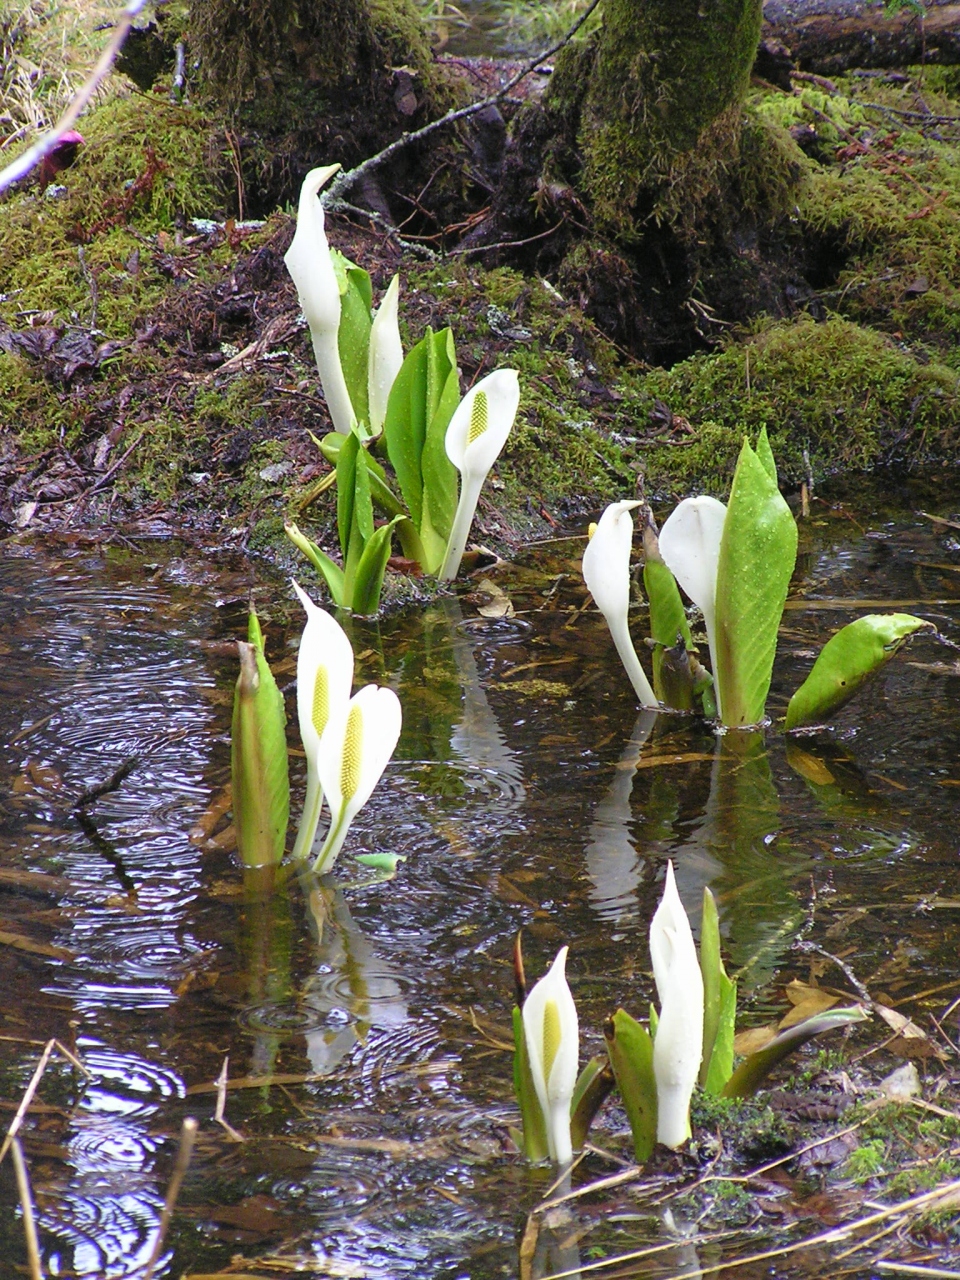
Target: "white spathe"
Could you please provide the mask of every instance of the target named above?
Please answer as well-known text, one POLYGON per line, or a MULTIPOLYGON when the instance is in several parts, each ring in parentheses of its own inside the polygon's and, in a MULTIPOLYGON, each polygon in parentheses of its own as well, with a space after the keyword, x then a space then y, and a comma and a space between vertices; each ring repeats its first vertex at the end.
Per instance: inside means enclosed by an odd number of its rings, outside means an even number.
POLYGON ((716 644, 716 580, 721 544, 727 507, 712 496, 702 495, 680 502, 663 525, 659 537, 659 548, 663 559, 681 587, 702 612, 707 633, 717 706, 718 717, 722 723, 716 644))
POLYGON ((371 434, 378 435, 383 427, 390 391, 403 362, 403 354, 398 322, 399 276, 395 274, 373 318, 368 351, 368 398, 371 434))
POLYGON ((352 686, 354 661, 352 646, 346 634, 333 617, 314 603, 295 580, 290 580, 307 614, 307 622, 300 640, 297 667, 297 704, 299 727, 307 762, 307 784, 303 812, 293 852, 295 858, 307 858, 313 845, 323 801, 319 772, 320 742, 332 712, 348 703, 352 686))
POLYGON ((660 1006, 660 1012, 654 1043, 653 1064, 657 1087, 658 1126, 656 1140, 671 1148, 677 1148, 690 1137, 690 1100, 697 1081, 702 1055, 704 997, 702 975, 688 918, 677 891, 672 862, 668 862, 664 892, 650 926, 650 949, 660 1006))
POLYGON ((352 820, 370 797, 395 749, 402 726, 402 714, 400 702, 393 690, 371 684, 362 688, 346 704, 333 709, 320 743, 319 754, 319 779, 331 813, 330 829, 314 864, 314 871, 321 875, 330 870, 341 848, 352 820))
POLYGON ((348 435, 355 418, 339 355, 338 336, 341 313, 340 292, 325 232, 323 207, 318 192, 341 165, 335 164, 311 170, 305 177, 301 188, 295 236, 283 260, 296 286, 301 308, 309 326, 320 379, 335 430, 348 435))
POLYGON ((622 663, 642 707, 655 709, 660 705, 642 668, 630 635, 628 620, 630 597, 630 559, 634 530, 632 510, 641 504, 636 501, 620 501, 607 506, 586 547, 582 562, 582 571, 585 582, 596 604, 606 621, 622 663))
POLYGON ((520 391, 517 370, 500 368, 473 385, 452 415, 445 437, 445 448, 448 457, 461 474, 460 496, 443 563, 439 575, 442 580, 451 580, 457 576, 483 483, 506 442, 514 423, 519 404, 520 391))
POLYGON ((571 1102, 578 1075, 579 1043, 578 1017, 574 1001, 565 977, 565 965, 568 949, 565 945, 558 953, 550 969, 527 994, 522 1007, 522 1019, 526 1046, 533 1082, 546 1126, 549 1155, 559 1164, 569 1163, 572 1158, 571 1122, 571 1102))

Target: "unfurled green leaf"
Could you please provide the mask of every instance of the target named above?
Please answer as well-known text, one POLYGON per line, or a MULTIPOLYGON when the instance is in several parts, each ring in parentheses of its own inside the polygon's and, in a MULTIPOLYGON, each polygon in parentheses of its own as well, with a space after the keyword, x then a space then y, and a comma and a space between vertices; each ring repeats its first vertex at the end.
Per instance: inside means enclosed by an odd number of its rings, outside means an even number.
POLYGON ((338 348, 345 381, 357 421, 369 425, 368 384, 368 356, 372 315, 372 289, 370 277, 366 271, 340 256, 343 270, 337 272, 341 295, 341 314, 338 332, 338 348))
POLYGON ((762 1049, 744 1058, 720 1092, 724 1097, 745 1097, 753 1094, 774 1066, 816 1035, 869 1019, 869 1014, 863 1006, 830 1009, 799 1022, 780 1032, 762 1049))
POLYGON ((520 1109, 522 1121, 522 1150, 527 1159, 534 1162, 546 1160, 549 1154, 545 1120, 536 1093, 528 1057, 521 1009, 516 1005, 513 1010, 514 1056, 513 1066, 515 1095, 520 1109))
POLYGON ((286 534, 290 539, 324 577, 334 603, 339 607, 345 607, 345 590, 343 570, 324 552, 300 531, 296 524, 289 523, 284 525, 286 534))
POLYGON ((847 625, 831 637, 824 646, 807 678, 791 699, 787 711, 785 726, 787 731, 823 721, 852 698, 867 679, 895 655, 908 637, 921 629, 935 629, 932 623, 907 614, 872 615, 864 616, 847 625))
POLYGON ((460 396, 453 337, 449 328, 435 334, 429 328, 425 337, 407 355, 390 392, 384 426, 388 455, 423 548, 422 566, 429 572, 436 572, 442 561, 457 505, 457 475, 445 452, 445 433, 460 396))
POLYGON ((619 1009, 604 1029, 607 1050, 616 1081, 631 1128, 636 1161, 643 1164, 651 1155, 656 1141, 657 1125, 657 1100, 656 1081, 653 1068, 653 1040, 645 1028, 622 1009, 619 1009))
POLYGON ((579 1075, 571 1101, 571 1140, 574 1151, 581 1150, 587 1138, 590 1126, 599 1108, 615 1086, 615 1079, 609 1062, 595 1056, 588 1062, 579 1075))
POLYGON ((359 438, 354 430, 344 436, 338 455, 336 465, 337 485, 337 512, 338 534, 345 565, 347 560, 353 524, 356 495, 356 479, 357 459, 361 447, 359 438))
POLYGON ((289 814, 289 787, 284 702, 263 652, 262 636, 256 616, 251 613, 248 631, 250 642, 238 642, 241 668, 235 691, 233 715, 231 768, 233 812, 239 852, 245 864, 252 867, 277 863, 282 859, 289 814))
POLYGON ((716 683, 723 724, 738 727, 759 723, 764 717, 781 617, 796 557, 797 525, 766 464, 745 441, 738 460, 722 535, 716 583, 716 683))

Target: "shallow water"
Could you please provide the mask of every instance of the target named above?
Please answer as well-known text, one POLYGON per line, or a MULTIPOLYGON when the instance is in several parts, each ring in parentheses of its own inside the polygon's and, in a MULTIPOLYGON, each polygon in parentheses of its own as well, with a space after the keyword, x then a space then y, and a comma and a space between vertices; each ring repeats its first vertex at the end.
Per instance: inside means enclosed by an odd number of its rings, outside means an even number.
MULTIPOLYGON (((587 1052, 600 1051, 602 1021, 620 1002, 641 1014, 652 992, 645 938, 668 856, 691 908, 708 882, 719 896, 729 967, 740 971, 746 1022, 783 1013, 782 982, 809 976, 811 959, 791 949, 798 932, 844 960, 872 992, 917 1018, 947 1008, 956 993, 960 869, 957 824, 960 670, 954 650, 921 636, 843 713, 830 736, 789 746, 777 732, 723 736, 678 717, 638 718, 626 681, 577 575, 580 539, 540 547, 496 576, 517 609, 514 618, 483 619, 472 595, 378 625, 353 623, 359 681, 391 682, 404 702, 405 726, 395 761, 353 829, 347 851, 397 851, 407 859, 385 884, 344 856, 328 884, 282 871, 273 886, 237 866, 228 820, 229 714, 251 570, 163 546, 43 549, 27 542, 0 547, 0 769, 0 977, 0 1101, 13 1111, 48 1036, 76 1046, 90 1079, 55 1057, 24 1135, 48 1273, 132 1278, 151 1247, 183 1117, 197 1116, 201 1131, 159 1274, 214 1273, 235 1255, 309 1260, 323 1274, 482 1280, 516 1274, 524 1217, 550 1183, 544 1170, 527 1170, 509 1150, 511 945, 522 926, 529 974, 538 975, 565 941, 587 1052), (133 757, 137 764, 118 788, 73 812, 78 795, 133 757), (215 1079, 229 1057, 228 1129, 215 1122, 215 1079)), ((944 487, 888 481, 818 505, 801 527, 801 555, 782 631, 770 711, 780 714, 826 633, 883 602, 930 617, 949 640, 960 641, 960 531, 917 514, 957 515, 944 487)), ((666 1275, 689 1268, 689 1245, 672 1245, 660 1218, 628 1189, 579 1209, 579 1219, 542 1238, 539 1274, 579 1265, 591 1255, 662 1243, 670 1247, 633 1274, 666 1275)), ((271 624, 270 590, 256 587, 271 660, 292 712, 296 633, 271 624)), ((24 1258, 10 1161, 0 1168, 0 1243, 7 1257, 24 1258)), ((597 1134, 600 1145, 628 1155, 617 1112, 609 1111, 597 1134)), ((854 1032, 861 1052, 882 1041, 877 1026, 854 1032)), ((303 760, 292 758, 295 809, 302 795, 303 760)), ((845 977, 825 961, 821 981, 844 988, 845 977)), ((584 1178, 616 1167, 594 1156, 584 1178)), ((742 1252, 746 1235, 714 1247, 742 1252)))

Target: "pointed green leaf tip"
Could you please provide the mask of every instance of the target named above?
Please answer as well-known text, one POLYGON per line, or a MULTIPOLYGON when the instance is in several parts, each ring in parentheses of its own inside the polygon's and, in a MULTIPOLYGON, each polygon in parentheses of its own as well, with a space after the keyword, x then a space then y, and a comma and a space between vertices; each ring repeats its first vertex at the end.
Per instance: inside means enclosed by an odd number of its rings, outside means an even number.
POLYGON ((759 456, 745 440, 738 460, 724 524, 716 580, 716 677, 724 725, 740 728, 763 721, 776 649, 778 630, 796 558, 798 527, 778 488, 765 432, 758 443, 759 456))
POLYGON ((279 862, 283 855, 289 812, 289 789, 284 702, 264 654, 259 622, 251 610, 248 632, 251 642, 238 641, 241 669, 235 691, 232 730, 231 768, 233 812, 239 852, 246 866, 260 866, 279 862))
POLYGON ((921 629, 935 629, 934 624, 911 615, 902 614, 872 615, 862 617, 844 627, 826 642, 807 678, 793 696, 788 706, 785 725, 787 731, 823 721, 852 698, 867 679, 894 656, 908 637, 921 629))

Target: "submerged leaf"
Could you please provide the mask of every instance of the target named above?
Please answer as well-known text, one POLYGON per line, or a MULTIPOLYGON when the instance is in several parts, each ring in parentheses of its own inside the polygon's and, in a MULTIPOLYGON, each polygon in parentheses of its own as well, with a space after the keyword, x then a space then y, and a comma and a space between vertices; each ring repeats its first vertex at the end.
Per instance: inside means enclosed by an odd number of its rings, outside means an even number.
POLYGON ((735 473, 723 529, 716 579, 716 666, 714 674, 722 723, 736 728, 762 722, 770 684, 780 622, 796 558, 798 527, 770 472, 769 445, 761 446, 762 458, 744 441, 735 473))
POLYGON ((852 698, 867 679, 895 655, 908 637, 923 628, 935 629, 932 623, 908 614, 870 614, 862 617, 844 627, 826 642, 807 678, 793 696, 788 706, 785 725, 787 731, 823 721, 852 698))

